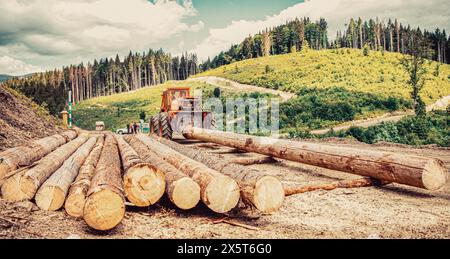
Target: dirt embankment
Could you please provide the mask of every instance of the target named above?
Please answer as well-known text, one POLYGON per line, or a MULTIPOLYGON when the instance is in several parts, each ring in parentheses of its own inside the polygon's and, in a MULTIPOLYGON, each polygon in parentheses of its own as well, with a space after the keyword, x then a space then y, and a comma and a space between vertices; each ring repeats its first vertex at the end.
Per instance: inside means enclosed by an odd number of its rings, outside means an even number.
POLYGON ((0 84, 0 152, 8 148, 19 146, 32 139, 45 137, 56 133, 61 130, 57 125, 57 120, 48 114, 42 109, 30 100, 16 92, 0 84))

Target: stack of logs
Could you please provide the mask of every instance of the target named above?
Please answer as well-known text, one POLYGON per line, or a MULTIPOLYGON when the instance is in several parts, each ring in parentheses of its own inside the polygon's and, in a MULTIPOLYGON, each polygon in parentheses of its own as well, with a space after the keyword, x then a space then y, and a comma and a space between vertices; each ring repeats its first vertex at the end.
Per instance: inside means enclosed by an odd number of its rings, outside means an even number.
MULTIPOLYGON (((56 211, 64 208, 68 215, 83 219, 91 227, 98 230, 110 230, 120 224, 125 215, 127 201, 138 207, 147 207, 155 204, 166 194, 170 201, 181 210, 193 209, 200 201, 215 213, 226 213, 236 207, 240 201, 264 213, 276 212, 282 205, 286 195, 308 191, 304 188, 297 190, 285 189, 279 179, 238 163, 227 161, 221 156, 184 146, 168 140, 144 135, 122 137, 118 135, 99 133, 94 134, 72 130, 36 141, 27 145, 5 151, 0 154, 0 185, 3 198, 8 201, 15 202, 33 199, 41 210, 56 211)), ((185 134, 186 137, 227 146, 246 151, 369 177, 355 183, 335 184, 325 186, 313 186, 312 190, 337 188, 341 186, 366 186, 375 183, 386 183, 393 182, 431 190, 439 189, 447 181, 448 173, 442 162, 436 159, 374 151, 256 137, 215 131, 194 129, 185 134)))
POLYGON ((111 134, 91 134, 87 132, 67 131, 67 132, 36 141, 29 144, 0 153, 0 183, 3 200, 14 202, 32 199, 41 210, 56 211, 64 208, 69 216, 83 219, 89 226, 97 230, 110 230, 117 226, 125 216, 126 200, 137 207, 148 207, 158 202, 165 194, 174 205, 183 210, 195 208, 200 201, 215 213, 225 213, 235 208, 240 200, 265 213, 276 212, 282 205, 286 194, 279 179, 241 165, 219 161, 209 154, 200 152, 180 145, 171 147, 162 143, 158 139, 144 135, 124 137, 111 134))

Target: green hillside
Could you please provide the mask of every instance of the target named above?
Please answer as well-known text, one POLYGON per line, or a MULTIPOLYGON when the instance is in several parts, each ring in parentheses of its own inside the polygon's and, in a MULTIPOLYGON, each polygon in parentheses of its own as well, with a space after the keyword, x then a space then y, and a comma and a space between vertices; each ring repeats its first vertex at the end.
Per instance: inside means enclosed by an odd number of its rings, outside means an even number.
POLYGON ((95 130, 95 121, 104 121, 108 130, 115 130, 119 128, 125 128, 127 123, 138 122, 140 117, 140 112, 145 112, 147 117, 151 116, 158 113, 161 103, 161 96, 163 91, 170 87, 179 87, 188 86, 195 89, 200 88, 209 88, 213 87, 203 83, 179 81, 181 82, 171 81, 164 84, 140 89, 136 91, 91 99, 80 103, 73 107, 74 121, 76 125, 84 129, 95 130))
MULTIPOLYGON (((318 51, 310 50, 305 53, 301 52, 246 60, 228 65, 196 75, 196 77, 207 76, 216 76, 223 77, 243 83, 255 85, 292 92, 296 92, 305 88, 327 88, 342 87, 348 90, 374 94, 386 97, 391 96, 409 98, 410 89, 407 84, 407 76, 400 64, 402 54, 386 52, 385 53, 370 51, 369 56, 364 56, 362 50, 354 49, 340 49, 338 50, 324 50, 318 51)), ((436 72, 437 62, 431 62, 428 66, 428 71, 426 84, 422 92, 423 99, 428 104, 444 96, 450 95, 450 65, 440 65, 438 76, 436 72)))

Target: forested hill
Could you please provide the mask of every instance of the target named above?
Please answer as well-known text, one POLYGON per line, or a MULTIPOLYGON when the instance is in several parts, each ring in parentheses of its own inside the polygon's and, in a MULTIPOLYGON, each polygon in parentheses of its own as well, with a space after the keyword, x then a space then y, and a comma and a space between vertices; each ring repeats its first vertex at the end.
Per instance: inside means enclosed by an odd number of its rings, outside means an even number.
POLYGON ((115 58, 105 58, 98 60, 94 60, 93 63, 66 66, 61 69, 33 74, 26 77, 17 78, 13 78, 4 83, 8 86, 20 91, 40 105, 48 108, 51 113, 55 115, 61 111, 66 104, 67 94, 70 89, 73 93, 73 99, 74 103, 96 97, 109 95, 136 90, 146 86, 161 84, 169 80, 183 80, 192 75, 197 73, 198 63, 196 54, 184 54, 180 57, 172 57, 171 55, 160 50, 150 50, 145 53, 135 53, 130 52, 128 56, 122 59, 117 54, 115 58))
POLYGON ((410 43, 412 37, 423 37, 429 43, 430 54, 429 58, 442 63, 450 63, 450 39, 444 30, 437 29, 432 32, 424 30, 399 23, 396 19, 390 19, 387 21, 380 21, 377 19, 371 19, 365 22, 360 18, 356 20, 352 18, 345 27, 344 31, 338 31, 335 39, 330 42, 328 32, 328 23, 324 18, 314 22, 307 18, 301 18, 287 23, 264 31, 248 37, 244 41, 239 44, 233 45, 229 50, 221 52, 215 57, 204 62, 201 66, 202 70, 206 70, 219 67, 225 65, 238 61, 272 55, 277 55, 291 53, 299 51, 306 42, 314 50, 341 48, 357 48, 361 49, 366 47, 372 50, 396 52, 408 54, 411 49, 410 43))

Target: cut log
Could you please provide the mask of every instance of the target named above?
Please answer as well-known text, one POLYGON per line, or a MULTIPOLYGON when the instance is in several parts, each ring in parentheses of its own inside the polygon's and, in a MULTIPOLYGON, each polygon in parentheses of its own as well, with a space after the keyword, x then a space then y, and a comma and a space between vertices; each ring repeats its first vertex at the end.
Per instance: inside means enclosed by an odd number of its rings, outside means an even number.
POLYGON ((216 171, 208 167, 203 164, 189 158, 147 136, 139 135, 137 138, 145 144, 162 158, 192 178, 196 182, 198 183, 201 189, 201 199, 205 205, 215 212, 220 213, 225 213, 236 207, 239 201, 240 195, 239 187, 235 180, 216 171))
POLYGON ((135 205, 139 207, 147 207, 154 204, 159 201, 164 194, 166 186, 165 176, 164 173, 151 164, 144 162, 132 147, 124 140, 122 136, 116 135, 116 140, 118 143, 120 153, 123 167, 125 173, 123 178, 124 180, 124 190, 126 198, 135 205))
POLYGON ((73 217, 82 218, 84 209, 87 193, 91 184, 91 180, 94 175, 96 167, 102 151, 104 143, 104 135, 97 135, 98 141, 81 168, 77 177, 74 182, 71 186, 64 206, 67 214, 73 217))
POLYGON ((211 142, 265 155, 325 168, 374 178, 379 180, 398 183, 431 190, 437 190, 444 186, 449 176, 443 162, 437 159, 409 155, 356 148, 344 147, 322 144, 294 141, 276 139, 264 137, 256 137, 232 133, 199 129, 194 129, 184 135, 190 138, 211 142))
POLYGON ((16 178, 7 180, 2 187, 2 193, 4 198, 8 201, 16 202, 26 200, 31 200, 35 195, 38 189, 55 171, 59 169, 66 160, 82 145, 86 142, 88 138, 87 135, 80 135, 79 137, 57 149, 45 157, 35 166, 26 171, 24 175, 20 179, 19 185, 15 185, 16 178), (20 188, 16 190, 15 188, 20 188))
POLYGON ((155 166, 159 170, 163 172, 166 178, 166 194, 174 205, 183 210, 188 210, 194 208, 200 202, 200 186, 190 178, 172 165, 162 159, 145 145, 140 141, 133 137, 126 137, 126 139, 135 150, 139 153, 143 160, 155 166))
POLYGON ((362 178, 364 179, 349 180, 345 180, 337 182, 332 183, 315 185, 301 186, 297 187, 289 186, 285 187, 285 195, 288 196, 321 190, 331 191, 337 189, 348 189, 366 187, 379 186, 383 186, 389 184, 389 183, 370 178, 362 178))
POLYGON ((228 159, 230 162, 244 166, 254 165, 259 164, 264 164, 277 163, 278 161, 271 157, 265 156, 251 156, 249 157, 240 157, 232 158, 228 159))
POLYGON ((20 167, 28 166, 47 155, 62 145, 76 138, 77 136, 77 132, 72 130, 65 132, 61 134, 57 134, 52 136, 37 140, 23 146, 7 150, 1 153, 0 154, 0 181, 1 181, 12 176, 10 173, 17 170, 20 167))
POLYGON ((56 211, 63 207, 70 186, 77 176, 81 167, 97 141, 97 138, 91 137, 87 142, 82 145, 79 149, 68 158, 60 168, 45 181, 36 194, 35 198, 36 204, 40 209, 48 211, 56 211))
POLYGON ((276 211, 282 206, 285 197, 282 183, 276 178, 254 169, 249 168, 238 164, 231 163, 222 156, 211 154, 196 148, 190 148, 165 139, 159 139, 160 142, 166 145, 188 157, 195 160, 236 180, 240 187, 242 199, 244 203, 252 205, 262 212, 268 213, 276 211))
POLYGON ((83 217, 86 223, 91 227, 97 230, 111 230, 121 222, 125 215, 125 198, 123 194, 123 184, 121 172, 121 165, 119 152, 116 140, 113 135, 109 134, 106 137, 104 146, 98 163, 96 168, 96 172, 92 180, 91 186, 88 192, 86 203, 84 208, 83 217))

